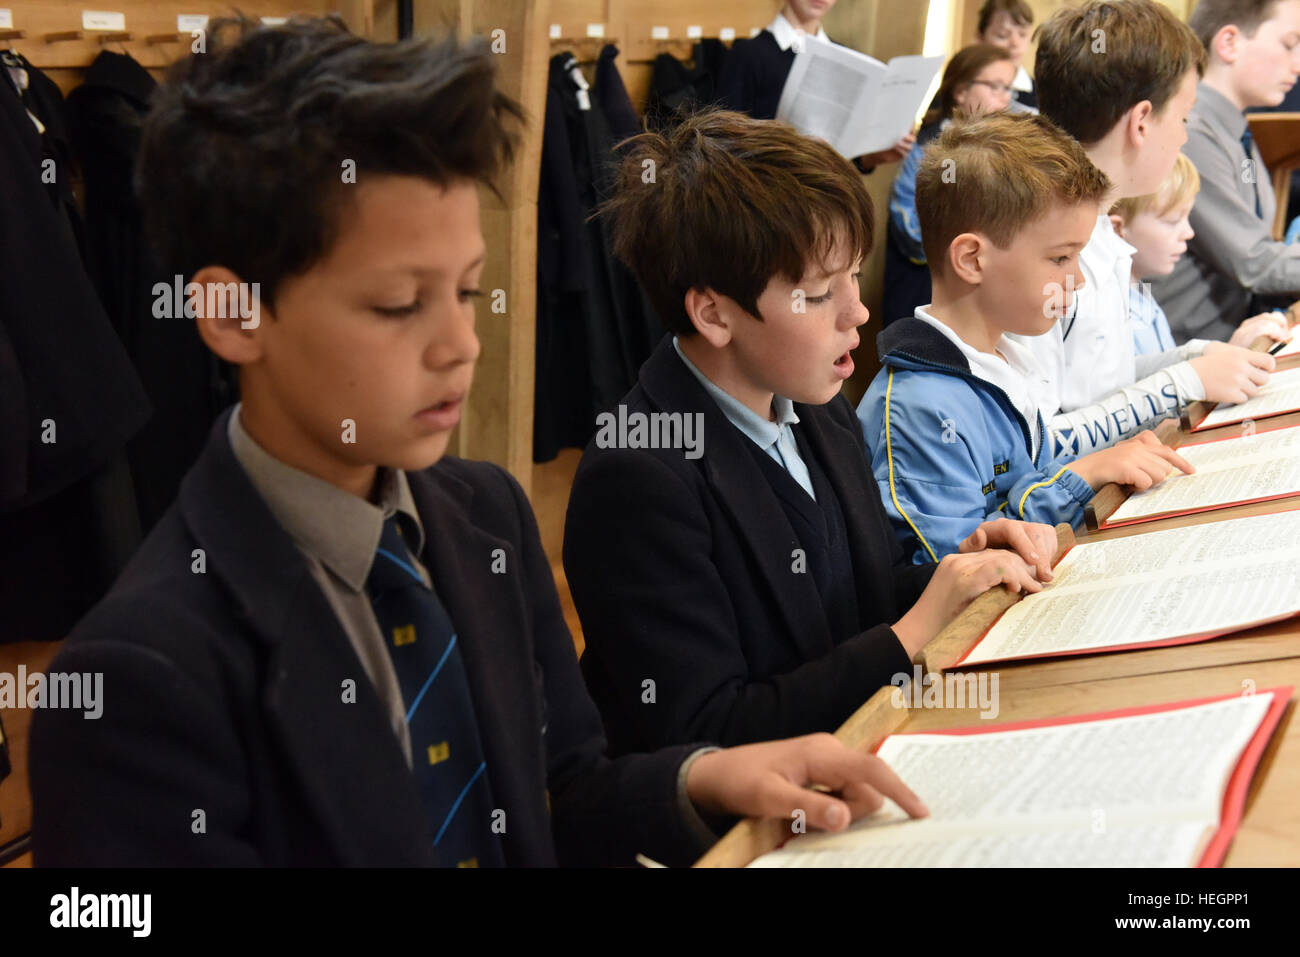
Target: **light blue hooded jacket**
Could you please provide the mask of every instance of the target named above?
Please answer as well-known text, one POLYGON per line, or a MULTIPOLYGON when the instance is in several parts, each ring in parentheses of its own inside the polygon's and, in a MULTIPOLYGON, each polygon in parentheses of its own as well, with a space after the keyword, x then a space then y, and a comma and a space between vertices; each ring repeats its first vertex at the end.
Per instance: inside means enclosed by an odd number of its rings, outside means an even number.
POLYGON ((1068 454, 1053 458, 1041 414, 1032 425, 1039 435, 1037 459, 1031 457, 1031 426, 1002 389, 973 374, 962 352, 940 332, 918 318, 906 317, 893 322, 876 340, 883 365, 857 408, 882 500, 901 543, 915 564, 933 562, 954 551, 984 521, 1005 517, 1043 523, 1080 525, 1094 490, 1068 466, 1076 457, 1068 454))

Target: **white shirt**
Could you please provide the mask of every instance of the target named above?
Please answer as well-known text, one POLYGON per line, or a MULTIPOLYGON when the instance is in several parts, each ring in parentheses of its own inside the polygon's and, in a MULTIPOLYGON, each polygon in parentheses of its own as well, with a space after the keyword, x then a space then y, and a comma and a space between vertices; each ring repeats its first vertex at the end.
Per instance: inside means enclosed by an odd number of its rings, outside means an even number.
POLYGON ((1051 380, 1040 398, 1047 417, 1056 409, 1066 413, 1089 405, 1133 383, 1137 377, 1130 321, 1128 314, 1133 247, 1116 234, 1106 213, 1100 213, 1089 241, 1080 254, 1080 268, 1086 285, 1075 293, 1073 311, 1040 337, 1014 336, 1015 340, 1028 348, 1051 380))
MULTIPOLYGON (((799 37, 808 35, 803 31, 795 27, 784 17, 782 13, 778 12, 774 19, 766 28, 775 38, 779 48, 784 51, 795 45, 799 37)), ((818 31, 815 35, 817 39, 830 42, 823 27, 819 26, 818 31)))
POLYGON ((1031 351, 1005 334, 999 337, 996 347, 1002 356, 985 353, 968 344, 951 328, 927 312, 926 307, 916 307, 915 316, 944 334, 961 352, 966 359, 972 374, 1001 389, 1028 424, 1031 442, 1030 451, 1031 460, 1037 458, 1039 446, 1039 421, 1040 407, 1037 399, 1047 378, 1031 351))
POLYGON ((1012 82, 1012 87, 1014 90, 1027 92, 1033 90, 1033 83, 1031 78, 1026 69, 1022 66, 1018 66, 1015 76, 1012 82))

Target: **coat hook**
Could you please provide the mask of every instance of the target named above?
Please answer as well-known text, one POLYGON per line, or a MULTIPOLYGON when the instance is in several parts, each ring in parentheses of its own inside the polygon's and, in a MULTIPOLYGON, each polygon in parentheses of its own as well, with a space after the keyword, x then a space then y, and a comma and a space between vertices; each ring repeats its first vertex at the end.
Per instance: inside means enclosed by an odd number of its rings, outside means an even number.
POLYGON ((69 30, 43 34, 43 38, 46 43, 51 43, 74 40, 80 40, 85 38, 85 34, 83 30, 69 30))

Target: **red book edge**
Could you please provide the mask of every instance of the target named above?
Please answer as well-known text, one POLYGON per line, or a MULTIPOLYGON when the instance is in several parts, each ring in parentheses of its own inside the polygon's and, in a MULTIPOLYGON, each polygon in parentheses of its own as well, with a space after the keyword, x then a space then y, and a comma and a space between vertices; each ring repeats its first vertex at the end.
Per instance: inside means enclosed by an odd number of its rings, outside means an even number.
POLYGON ((1211 425, 1203 425, 1215 409, 1210 410, 1191 430, 1192 433, 1237 424, 1248 419, 1264 420, 1300 411, 1300 405, 1298 407, 1283 409, 1256 416, 1244 415, 1239 418, 1217 422, 1211 425))
MULTIPOLYGON (((1270 739, 1289 703, 1294 686, 1279 686, 1255 691, 1256 695, 1271 694, 1273 700, 1256 730, 1244 749, 1228 779, 1220 812, 1220 823, 1196 866, 1204 868, 1220 866, 1240 824, 1250 783, 1270 739)), ((1176 710, 1236 698, 1238 694, 1226 694, 1153 705, 1130 707, 1079 715, 1008 722, 985 727, 965 727, 934 731, 896 732, 883 738, 871 751, 874 755, 889 737, 913 734, 964 736, 1081 723, 1176 710)))

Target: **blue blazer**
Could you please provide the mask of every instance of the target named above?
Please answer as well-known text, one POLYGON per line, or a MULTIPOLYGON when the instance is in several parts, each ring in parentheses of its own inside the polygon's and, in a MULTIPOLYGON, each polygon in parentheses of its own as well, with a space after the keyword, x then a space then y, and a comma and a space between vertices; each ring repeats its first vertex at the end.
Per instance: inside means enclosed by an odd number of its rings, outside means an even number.
MULTIPOLYGON (((105 599, 81 622, 53 662, 52 671, 103 672, 103 717, 87 721, 79 711, 40 710, 34 715, 30 761, 37 865, 437 865, 433 831, 385 712, 341 626, 292 541, 272 516, 233 455, 226 434, 228 412, 217 421, 203 454, 184 480, 179 496, 105 599), (346 679, 355 679, 356 703, 344 703, 341 690, 346 679), (194 809, 205 810, 206 834, 193 833, 194 809), (205 552, 206 572, 194 573, 195 549, 205 552)), ((667 862, 687 863, 702 850, 677 807, 676 773, 692 745, 610 762, 597 710, 587 696, 531 511, 517 483, 497 466, 449 458, 407 478, 429 541, 422 556, 457 627, 495 798, 505 813, 504 857, 510 865, 631 864, 638 850, 667 862), (495 549, 505 553, 507 574, 492 574, 495 549)))

